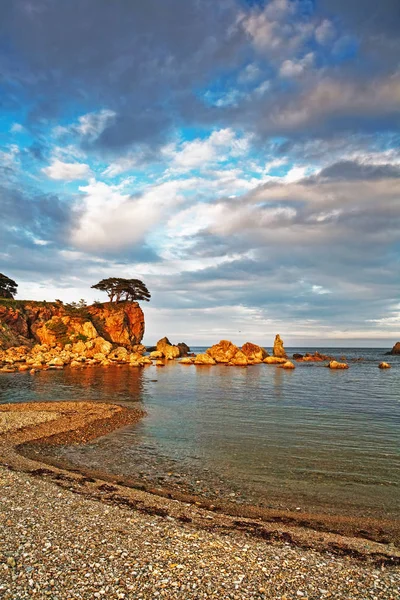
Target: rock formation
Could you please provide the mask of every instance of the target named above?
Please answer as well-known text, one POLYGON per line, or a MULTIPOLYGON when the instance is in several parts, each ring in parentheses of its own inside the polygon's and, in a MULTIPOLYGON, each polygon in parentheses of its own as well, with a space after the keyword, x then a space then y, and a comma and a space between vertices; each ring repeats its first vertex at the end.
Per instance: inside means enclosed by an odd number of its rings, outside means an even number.
POLYGON ((6 300, 0 300, 0 348, 4 349, 14 346, 26 345, 31 346, 35 343, 61 346, 78 341, 86 342, 100 337, 104 340, 122 346, 131 347, 140 343, 144 333, 144 315, 137 302, 129 302, 97 304, 80 308, 73 308, 58 302, 53 303, 6 300))
POLYGON ((162 354, 162 356, 168 360, 172 360, 181 356, 181 352, 179 347, 175 345, 171 344, 171 343, 166 336, 158 341, 156 347, 156 351, 162 354))
POLYGON ((269 356, 264 359, 263 362, 267 364, 275 364, 273 365, 279 364, 283 364, 287 362, 287 359, 285 358, 281 358, 273 356, 269 356))
POLYGON ((335 360, 331 360, 328 366, 331 369, 339 369, 337 370, 343 369, 347 369, 349 368, 348 364, 344 363, 341 363, 335 360))
POLYGON ((295 369, 295 365, 290 361, 287 361, 280 365, 279 364, 279 368, 288 369, 288 370, 295 369))
POLYGON ((216 361, 209 355, 205 353, 203 354, 199 354, 195 356, 194 363, 196 365, 215 365, 216 361))
POLYGON ((247 358, 248 362, 250 362, 254 364, 262 362, 268 355, 267 351, 263 348, 250 342, 246 342, 242 347, 241 350, 247 358))
POLYGON ((239 351, 239 348, 231 342, 227 340, 222 340, 218 343, 209 348, 206 352, 216 363, 229 363, 233 358, 239 351))
POLYGON ((400 355, 400 342, 397 342, 393 347, 391 351, 387 352, 386 355, 400 355))
POLYGON ((284 348, 283 340, 281 339, 279 334, 277 334, 275 338, 273 350, 273 355, 274 357, 283 358, 287 358, 287 356, 286 352, 284 348))
POLYGON ((390 369, 391 367, 392 366, 388 363, 386 362, 382 362, 379 364, 379 368, 382 369, 390 369))

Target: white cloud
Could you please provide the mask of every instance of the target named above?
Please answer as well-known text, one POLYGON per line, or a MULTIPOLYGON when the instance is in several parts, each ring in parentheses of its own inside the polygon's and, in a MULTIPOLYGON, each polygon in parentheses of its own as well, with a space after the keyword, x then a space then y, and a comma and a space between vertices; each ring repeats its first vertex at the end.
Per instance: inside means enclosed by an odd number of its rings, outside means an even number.
POLYGON ((280 68, 279 72, 281 77, 288 77, 286 78, 296 77, 301 75, 308 69, 313 65, 314 59, 314 55, 311 51, 301 59, 295 60, 287 60, 283 62, 280 68))
POLYGON ((185 180, 169 181, 158 185, 150 186, 140 195, 136 197, 121 193, 119 186, 112 186, 92 179, 88 185, 79 188, 83 195, 81 204, 76 207, 78 218, 78 225, 72 234, 71 241, 79 248, 90 250, 114 250, 126 247, 132 247, 144 239, 147 233, 159 224, 169 212, 184 201, 184 192, 196 186, 197 180, 190 178, 185 180))
POLYGON ((90 174, 90 169, 88 165, 84 163, 69 163, 63 162, 57 159, 54 159, 51 165, 42 169, 42 172, 51 179, 58 180, 70 181, 84 179, 90 174))
POLYGON ((94 139, 98 137, 115 117, 116 113, 112 110, 104 109, 98 112, 88 113, 79 117, 76 129, 82 136, 94 139))
POLYGON ((206 139, 197 139, 182 143, 178 148, 171 146, 164 148, 164 156, 170 159, 172 168, 184 171, 203 167, 208 165, 213 162, 222 162, 231 157, 239 156, 248 150, 249 142, 249 138, 245 137, 238 137, 236 133, 230 128, 215 131, 206 139))

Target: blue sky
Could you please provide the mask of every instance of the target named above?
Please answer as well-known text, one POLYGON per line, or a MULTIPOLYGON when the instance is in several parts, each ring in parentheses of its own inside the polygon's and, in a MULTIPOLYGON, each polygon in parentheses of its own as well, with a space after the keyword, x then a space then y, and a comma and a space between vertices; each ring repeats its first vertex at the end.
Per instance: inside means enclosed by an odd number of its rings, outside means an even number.
POLYGON ((400 40, 400 7, 397 1, 291 0, 250 1, 240 0, 149 0, 145 3, 101 0, 4 0, 0 5, 0 270, 20 283, 18 297, 45 300, 102 299, 89 287, 105 276, 141 277, 152 293, 152 302, 145 305, 147 342, 163 336, 204 345, 223 338, 269 344, 278 331, 290 345, 388 345, 400 338, 399 252, 400 244, 400 40))

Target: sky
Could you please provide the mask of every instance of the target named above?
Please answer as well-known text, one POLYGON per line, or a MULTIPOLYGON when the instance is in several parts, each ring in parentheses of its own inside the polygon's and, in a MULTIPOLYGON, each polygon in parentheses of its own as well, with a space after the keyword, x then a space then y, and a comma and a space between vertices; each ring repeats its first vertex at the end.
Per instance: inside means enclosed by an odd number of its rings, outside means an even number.
POLYGON ((0 271, 18 282, 18 299, 107 300, 90 286, 109 276, 143 279, 152 294, 151 303, 143 303, 146 320, 145 342, 151 343, 166 335, 174 342, 208 345, 221 339, 270 345, 276 332, 291 346, 391 346, 400 336, 400 3, 395 0, 115 0, 1 0, 0 5, 0 271))

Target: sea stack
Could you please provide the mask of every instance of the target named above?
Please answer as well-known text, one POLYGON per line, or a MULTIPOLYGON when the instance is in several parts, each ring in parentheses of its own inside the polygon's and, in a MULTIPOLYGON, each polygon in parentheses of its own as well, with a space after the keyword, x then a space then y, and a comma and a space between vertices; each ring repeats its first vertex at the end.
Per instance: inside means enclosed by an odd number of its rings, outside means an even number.
POLYGON ((275 338, 273 350, 273 356, 279 358, 287 358, 287 356, 286 352, 284 348, 283 340, 281 339, 279 334, 277 334, 275 338))

